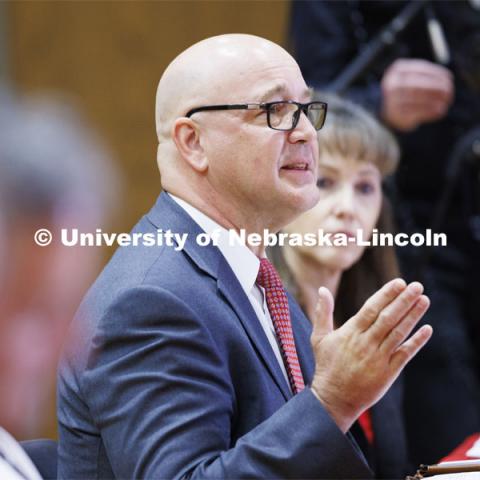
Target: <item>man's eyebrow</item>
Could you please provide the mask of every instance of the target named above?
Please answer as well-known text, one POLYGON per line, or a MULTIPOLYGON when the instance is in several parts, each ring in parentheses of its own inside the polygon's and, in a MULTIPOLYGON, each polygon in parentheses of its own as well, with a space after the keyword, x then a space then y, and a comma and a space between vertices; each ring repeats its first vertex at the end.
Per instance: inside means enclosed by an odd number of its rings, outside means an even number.
POLYGON ((269 99, 276 94, 283 93, 287 92, 286 91, 286 86, 283 84, 278 84, 273 87, 272 87, 262 94, 262 95, 259 100, 260 103, 262 103, 269 99))
MULTIPOLYGON (((259 100, 259 103, 263 103, 269 99, 276 94, 285 94, 288 90, 286 84, 278 84, 263 93, 259 100)), ((310 101, 313 95, 313 88, 308 88, 304 90, 303 95, 305 97, 310 101)))

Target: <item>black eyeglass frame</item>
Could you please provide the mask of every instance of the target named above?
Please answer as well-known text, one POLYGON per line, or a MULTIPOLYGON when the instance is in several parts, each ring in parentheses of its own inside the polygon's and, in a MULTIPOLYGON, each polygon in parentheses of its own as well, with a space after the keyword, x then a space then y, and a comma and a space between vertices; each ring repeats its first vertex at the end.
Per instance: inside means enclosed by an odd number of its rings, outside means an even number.
POLYGON ((308 110, 311 105, 320 105, 324 111, 321 125, 317 128, 312 124, 318 132, 324 125, 327 113, 328 105, 327 103, 319 101, 315 101, 304 103, 289 100, 287 101, 278 101, 263 103, 233 104, 215 105, 203 106, 194 108, 188 111, 185 116, 189 118, 194 114, 199 112, 206 111, 235 110, 257 110, 259 109, 267 111, 267 123, 269 128, 279 131, 291 131, 295 129, 298 123, 300 117, 300 113, 303 112, 308 117, 308 110), (295 105, 298 107, 296 112, 293 115, 292 126, 288 129, 273 127, 270 121, 271 110, 272 106, 285 103, 295 105))

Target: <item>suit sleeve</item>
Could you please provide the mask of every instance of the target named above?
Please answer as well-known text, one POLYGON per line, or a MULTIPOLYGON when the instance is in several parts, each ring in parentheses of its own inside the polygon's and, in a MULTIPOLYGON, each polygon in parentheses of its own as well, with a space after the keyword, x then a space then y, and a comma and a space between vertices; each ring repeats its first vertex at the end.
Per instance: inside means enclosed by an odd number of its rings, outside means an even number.
POLYGON ((115 476, 119 478, 189 478, 193 479, 248 478, 367 478, 370 472, 349 440, 341 432, 308 388, 288 402, 272 416, 232 444, 231 429, 237 410, 235 395, 222 345, 216 344, 208 327, 187 305, 173 294, 156 287, 136 287, 123 292, 105 313, 96 336, 82 384, 83 393, 100 430, 115 476))

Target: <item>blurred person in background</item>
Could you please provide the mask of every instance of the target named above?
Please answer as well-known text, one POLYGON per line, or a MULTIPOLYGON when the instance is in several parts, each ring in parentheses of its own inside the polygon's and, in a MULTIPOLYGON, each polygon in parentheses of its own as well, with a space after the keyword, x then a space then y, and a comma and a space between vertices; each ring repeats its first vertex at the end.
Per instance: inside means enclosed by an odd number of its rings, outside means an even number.
POLYGON ((40 98, 20 101, 1 89, 0 94, 0 290, 0 478, 38 478, 38 473, 12 438, 21 439, 34 437, 45 427, 52 398, 57 360, 66 328, 88 283, 98 270, 102 252, 99 248, 65 247, 60 244, 60 228, 78 228, 83 231, 92 231, 102 226, 113 204, 116 188, 117 176, 104 149, 79 115, 66 105, 40 98), (34 233, 41 228, 49 229, 55 237, 49 246, 41 247, 34 242, 34 233))
MULTIPOLYGON (((316 206, 299 217, 282 230, 287 233, 317 234, 319 229, 331 234, 339 233, 352 237, 361 229, 364 240, 370 239, 374 227, 380 232, 392 232, 392 222, 389 204, 382 192, 382 179, 391 174, 397 166, 399 155, 397 143, 391 133, 366 111, 353 103, 335 96, 320 94, 328 104, 328 115, 324 128, 318 132, 319 152, 319 167, 317 185, 320 191, 320 199, 316 206)), ((367 247, 350 242, 347 246, 287 246, 272 249, 271 254, 288 290, 294 295, 309 318, 313 320, 318 289, 322 286, 327 287, 335 297, 334 319, 336 328, 343 325, 361 306, 369 296, 387 282, 399 276, 394 247, 367 247)), ((387 394, 355 423, 352 431, 374 471, 377 478, 403 478, 410 470, 407 459, 407 450, 401 404, 401 384, 397 381, 387 394)))
POLYGON ((390 188, 398 230, 405 233, 424 232, 428 228, 447 234, 448 247, 404 247, 398 249, 401 269, 407 278, 422 280, 433 305, 423 320, 434 325, 435 335, 421 354, 405 370, 405 400, 407 428, 412 459, 418 464, 435 462, 470 435, 480 430, 480 306, 478 291, 480 264, 480 148, 480 13, 478 1, 437 2, 413 1, 324 1, 320 2, 293 2, 291 28, 295 56, 307 81, 313 87, 341 92, 375 112, 397 135, 402 153, 401 162, 390 188), (376 37, 388 25, 389 34, 376 37), (404 29, 394 38, 391 33, 397 28, 404 29))

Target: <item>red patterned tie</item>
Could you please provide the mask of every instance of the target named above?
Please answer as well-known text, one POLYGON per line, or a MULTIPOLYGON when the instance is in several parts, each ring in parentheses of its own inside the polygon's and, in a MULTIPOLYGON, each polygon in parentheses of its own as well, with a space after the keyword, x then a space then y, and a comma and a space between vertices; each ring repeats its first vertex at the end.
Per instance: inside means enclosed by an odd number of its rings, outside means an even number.
POLYGON ((280 344, 280 348, 286 370, 292 391, 295 394, 303 390, 305 386, 295 346, 293 333, 290 318, 288 300, 280 278, 277 272, 267 258, 261 258, 259 272, 257 278, 257 284, 265 288, 266 300, 269 312, 272 319, 275 331, 280 344))

